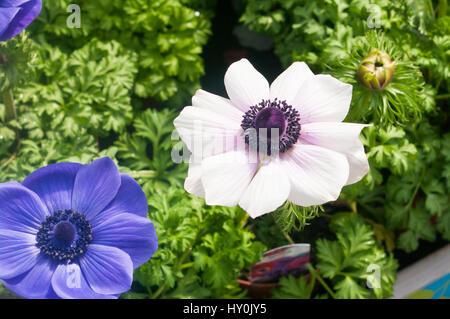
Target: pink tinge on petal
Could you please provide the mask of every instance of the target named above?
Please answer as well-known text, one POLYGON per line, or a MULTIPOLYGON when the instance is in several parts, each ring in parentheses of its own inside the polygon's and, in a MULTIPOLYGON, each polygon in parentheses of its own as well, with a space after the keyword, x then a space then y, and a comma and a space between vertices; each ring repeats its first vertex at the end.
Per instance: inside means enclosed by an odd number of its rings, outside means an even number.
POLYGON ((291 189, 288 200, 297 205, 304 206, 320 205, 338 198, 342 188, 348 180, 349 172, 349 164, 346 155, 314 145, 296 144, 293 149, 282 156, 282 164, 287 171, 291 184, 291 189))
POLYGON ((260 103, 263 99, 265 100, 269 99, 270 92, 269 88, 269 84, 263 75, 256 70, 249 61, 245 59, 242 59, 230 65, 225 75, 225 86, 229 97, 233 104, 239 109, 244 112, 248 111, 250 107, 260 103))
POLYGON ((242 119, 244 113, 239 109, 234 106, 230 100, 203 90, 198 90, 195 94, 192 99, 192 106, 201 108, 215 113, 219 116, 226 118, 236 123, 240 123, 242 119))
POLYGON ((186 145, 189 150, 194 156, 196 161, 212 155, 223 153, 237 148, 237 144, 243 143, 242 130, 240 126, 240 122, 234 120, 220 115, 212 111, 197 107, 188 106, 184 108, 178 117, 174 121, 174 125, 182 140, 186 145))
POLYGON ((346 185, 350 185, 359 181, 369 172, 370 168, 366 153, 365 152, 364 147, 361 142, 361 145, 351 153, 346 154, 350 169, 349 174, 348 181, 347 179, 346 185))
POLYGON ((352 86, 336 79, 329 75, 324 75, 320 74, 313 77, 306 81, 295 98, 293 104, 300 112, 300 124, 315 122, 342 122, 345 118, 348 112, 352 96, 352 86))
POLYGON ((362 143, 359 138, 360 133, 363 128, 371 125, 364 124, 327 122, 318 122, 314 123, 303 124, 300 138, 301 142, 315 145, 339 152, 345 155, 350 165, 349 170, 349 177, 346 183, 346 185, 354 183, 358 181, 367 174, 369 167, 368 161, 362 143))
POLYGON ((273 100, 276 98, 279 100, 284 101, 284 100, 290 105, 295 106, 295 99, 301 92, 303 85, 307 82, 312 80, 314 76, 313 72, 309 68, 307 64, 303 62, 294 62, 283 72, 274 80, 270 87, 270 99, 273 100))

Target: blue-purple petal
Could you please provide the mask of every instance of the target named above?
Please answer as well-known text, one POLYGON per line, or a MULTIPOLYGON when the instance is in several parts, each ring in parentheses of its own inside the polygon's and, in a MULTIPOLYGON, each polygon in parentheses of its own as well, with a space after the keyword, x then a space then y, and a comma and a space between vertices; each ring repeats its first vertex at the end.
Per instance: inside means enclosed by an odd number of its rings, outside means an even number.
POLYGON ((78 171, 84 165, 77 163, 61 163, 57 164, 52 164, 35 171, 26 178, 22 183, 22 185, 33 191, 39 196, 43 203, 47 206, 49 213, 54 213, 59 209, 63 210, 72 208, 72 194, 76 176, 78 171))
POLYGON ((145 217, 141 217, 133 214, 119 214, 114 216, 93 228, 93 244, 97 244, 107 246, 116 247, 124 251, 131 257, 135 269, 140 266, 153 256, 158 247, 158 243, 155 228, 153 223, 145 217))
POLYGON ((20 10, 20 8, 14 7, 9 7, 5 8, 0 8, 0 40, 3 41, 2 39, 3 39, 2 35, 6 32, 9 27, 10 23, 18 13, 20 10))
POLYGON ((30 190, 17 182, 0 183, 0 229, 6 229, 33 234, 37 234, 43 220, 44 221, 48 213, 47 209, 38 196, 30 190))
MULTIPOLYGON (((42 6, 41 0, 31 0, 24 3, 21 3, 19 7, 15 7, 14 9, 20 8, 19 9, 14 16, 10 17, 10 14, 2 14, 1 12, 9 10, 12 8, 0 8, 0 21, 0 25, 8 27, 6 28, 2 28, 0 35, 0 41, 5 41, 9 39, 14 37, 20 33, 38 16, 41 10, 42 6)), ((8 2, 15 3, 15 1, 5 1, 8 2)), ((21 1, 17 1, 18 4, 21 1)))
POLYGON ((111 295, 99 294, 93 291, 89 285, 82 271, 78 264, 74 263, 69 265, 65 264, 59 264, 53 276, 52 281, 52 286, 57 295, 62 298, 67 299, 117 299, 117 295, 111 295))
POLYGON ((34 245, 36 244, 35 235, 26 233, 3 229, 0 229, 0 278, 5 279, 12 278, 22 274, 31 269, 36 264, 40 250, 34 245))
POLYGON ((105 157, 95 160, 89 164, 82 167, 78 172, 75 181, 72 199, 72 208, 86 215, 89 220, 93 220, 95 216, 103 210, 115 197, 120 187, 121 180, 117 166, 110 158, 105 157))
POLYGON ((148 204, 146 196, 137 182, 130 176, 126 174, 120 174, 121 180, 121 184, 116 196, 110 204, 100 213, 93 219, 91 221, 92 227, 118 214, 125 213, 135 214, 142 217, 147 217, 148 204))
POLYGON ((117 248, 92 244, 88 248, 86 254, 79 257, 79 264, 84 275, 88 282, 90 287, 97 293, 102 294, 119 294, 129 290, 131 287, 133 271, 133 264, 129 255, 117 248))
POLYGON ((1 1, 0 2, 0 8, 17 7, 18 7, 31 0, 3 0, 1 1))
POLYGON ((11 279, 3 279, 2 281, 5 285, 8 288, 16 294, 23 297, 33 299, 47 299, 55 297, 51 284, 51 280, 54 272, 58 264, 54 261, 50 260, 47 256, 40 254, 37 260, 36 265, 27 272, 11 279))

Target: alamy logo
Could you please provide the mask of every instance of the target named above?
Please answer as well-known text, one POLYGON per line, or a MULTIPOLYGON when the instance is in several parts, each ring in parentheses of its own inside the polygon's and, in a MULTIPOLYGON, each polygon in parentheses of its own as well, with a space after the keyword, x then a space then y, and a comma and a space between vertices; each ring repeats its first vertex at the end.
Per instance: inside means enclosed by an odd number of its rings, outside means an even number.
POLYGON ((69 264, 71 265, 68 265, 66 271, 67 271, 67 275, 66 284, 68 288, 81 288, 81 276, 80 269, 77 265, 73 264, 69 264))
POLYGON ((381 18, 381 10, 379 6, 374 4, 372 4, 367 7, 367 11, 370 13, 371 13, 367 19, 367 24, 368 28, 372 29, 373 28, 380 28, 381 26, 380 20, 381 18))
POLYGON ((72 14, 67 18, 66 23, 68 28, 81 28, 81 9, 79 5, 75 4, 70 4, 67 8, 67 12, 72 14))
POLYGON ((366 270, 369 274, 366 281, 367 285, 368 288, 372 289, 381 287, 380 282, 381 277, 380 275, 381 271, 380 270, 380 266, 376 264, 370 264, 367 268, 366 270))

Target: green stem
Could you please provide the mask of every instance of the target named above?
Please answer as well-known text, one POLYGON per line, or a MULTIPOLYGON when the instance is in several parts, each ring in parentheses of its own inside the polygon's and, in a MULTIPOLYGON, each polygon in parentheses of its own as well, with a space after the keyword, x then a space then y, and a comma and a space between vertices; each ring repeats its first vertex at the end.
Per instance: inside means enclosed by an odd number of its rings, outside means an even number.
POLYGON ((155 178, 157 175, 156 171, 152 170, 143 170, 139 171, 133 171, 129 174, 134 178, 155 178))
POLYGON ((186 263, 180 266, 180 269, 184 269, 192 267, 194 264, 194 262, 188 262, 190 263, 186 263))
POLYGON ((425 168, 423 168, 419 179, 417 185, 416 185, 411 198, 406 207, 405 206, 405 210, 409 210, 412 205, 420 187, 422 183, 423 179, 425 175, 425 168))
POLYGON ((436 94, 435 99, 445 99, 450 98, 450 94, 443 94, 441 95, 437 95, 436 94))
POLYGON ((5 105, 5 122, 9 122, 9 121, 17 119, 17 115, 14 100, 13 90, 12 89, 8 89, 3 92, 2 96, 4 105, 5 105))
POLYGON ((440 0, 437 7, 437 14, 438 18, 439 18, 443 17, 447 15, 447 0, 440 0))
POLYGON ((314 279, 317 279, 325 289, 330 295, 333 299, 337 299, 336 298, 333 291, 332 290, 325 282, 316 270, 308 263, 308 268, 310 272, 314 279))
POLYGON ((244 217, 242 219, 239 224, 240 224, 240 228, 243 229, 247 222, 249 218, 249 214, 247 213, 245 213, 244 217))
POLYGON ((435 18, 435 14, 433 6, 432 0, 428 0, 427 5, 428 5, 428 9, 431 14, 434 20, 435 18))
POLYGON ((166 284, 165 282, 164 284, 160 286, 158 290, 149 298, 151 299, 155 299, 164 291, 166 284))
MULTIPOLYGON (((188 257, 192 250, 192 248, 190 248, 186 250, 181 257, 176 263, 173 268, 176 271, 183 268, 183 264, 184 260, 188 257)), ((160 295, 162 294, 166 287, 166 283, 163 284, 163 285, 159 287, 159 289, 149 298, 151 299, 155 299, 160 295)))
POLYGON ((283 235, 287 240, 290 244, 295 244, 295 243, 291 237, 290 237, 288 233, 285 232, 282 228, 277 222, 275 217, 273 213, 271 215, 273 218, 275 222, 275 223, 282 233, 283 235))
POLYGON ((367 205, 367 204, 361 202, 357 203, 360 205, 366 210, 376 216, 378 212, 377 212, 375 208, 367 205))

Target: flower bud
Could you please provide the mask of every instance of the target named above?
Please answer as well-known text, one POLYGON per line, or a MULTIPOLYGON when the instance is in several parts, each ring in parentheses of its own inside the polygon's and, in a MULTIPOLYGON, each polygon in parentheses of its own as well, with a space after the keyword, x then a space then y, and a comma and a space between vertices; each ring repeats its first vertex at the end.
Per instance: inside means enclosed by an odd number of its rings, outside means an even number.
POLYGON ((367 87, 371 89, 380 90, 384 88, 391 82, 394 75, 395 63, 391 59, 389 55, 377 49, 372 49, 369 55, 362 60, 358 68, 357 74, 363 84, 367 87))

